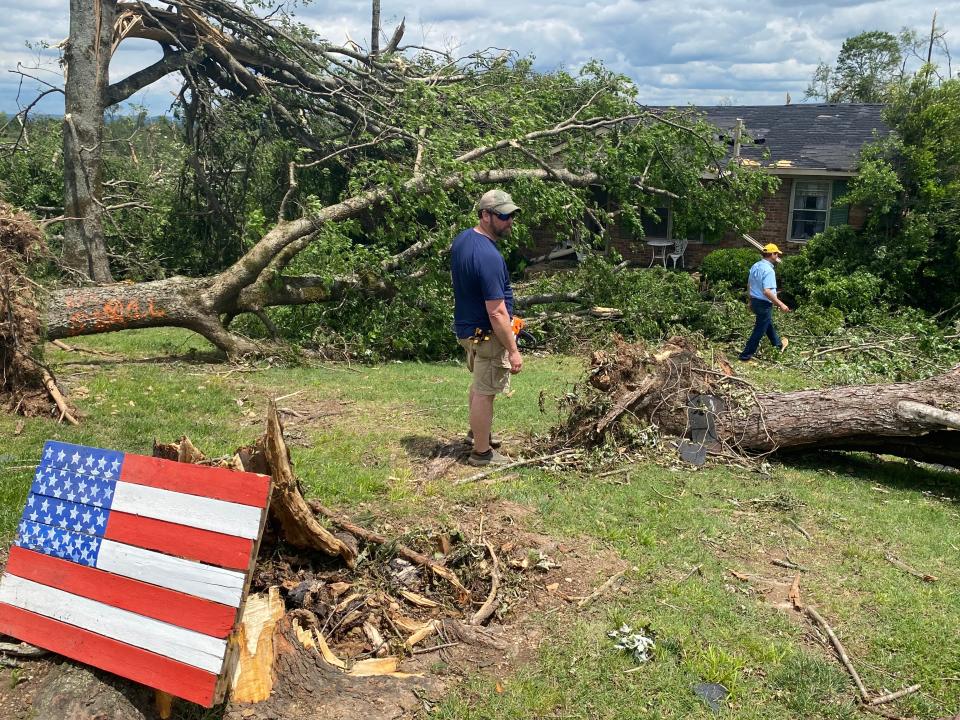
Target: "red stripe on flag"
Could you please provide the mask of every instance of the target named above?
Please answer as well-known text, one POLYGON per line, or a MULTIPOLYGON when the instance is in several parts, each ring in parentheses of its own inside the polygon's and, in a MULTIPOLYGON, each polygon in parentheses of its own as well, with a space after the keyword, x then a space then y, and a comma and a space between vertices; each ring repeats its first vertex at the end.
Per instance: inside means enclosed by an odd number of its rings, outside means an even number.
POLYGON ((236 616, 236 609, 204 599, 113 574, 14 546, 10 551, 7 573, 107 604, 111 606, 219 638, 226 638, 232 629, 236 616))
POLYGON ((202 496, 257 507, 266 507, 270 478, 264 475, 178 462, 127 453, 124 459, 120 476, 121 481, 188 494, 202 496))
POLYGON ((190 527, 116 511, 111 511, 104 537, 116 541, 188 559, 246 572, 250 564, 253 547, 252 540, 225 534, 190 527))
POLYGON ((157 654, 27 611, 0 602, 0 632, 82 662, 89 662, 89 658, 95 657, 97 667, 147 686, 162 690, 178 697, 209 707, 213 705, 217 676, 157 654))

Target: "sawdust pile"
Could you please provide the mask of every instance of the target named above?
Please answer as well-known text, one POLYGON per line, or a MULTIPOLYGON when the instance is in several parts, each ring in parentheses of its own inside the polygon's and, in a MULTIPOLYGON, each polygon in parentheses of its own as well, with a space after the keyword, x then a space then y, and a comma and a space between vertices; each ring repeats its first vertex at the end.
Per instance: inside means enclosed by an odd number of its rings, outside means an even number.
POLYGON ((0 404, 5 410, 27 415, 49 414, 53 405, 44 386, 42 366, 34 355, 40 346, 41 330, 40 305, 36 287, 26 276, 26 265, 46 251, 44 239, 38 227, 28 215, 0 201, 0 404))

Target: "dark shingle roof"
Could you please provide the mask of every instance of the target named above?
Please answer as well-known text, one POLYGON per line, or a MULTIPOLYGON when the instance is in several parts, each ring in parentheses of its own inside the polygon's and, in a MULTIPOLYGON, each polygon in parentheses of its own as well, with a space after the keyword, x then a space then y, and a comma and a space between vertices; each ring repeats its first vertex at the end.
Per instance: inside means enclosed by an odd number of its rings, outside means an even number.
POLYGON ((687 109, 706 116, 707 121, 725 131, 725 140, 731 142, 737 117, 743 119, 746 132, 754 141, 742 143, 741 156, 759 163, 766 167, 776 167, 785 172, 790 168, 836 171, 855 171, 857 164, 858 154, 862 146, 889 133, 889 128, 881 118, 882 104, 797 104, 773 106, 694 106, 687 109))

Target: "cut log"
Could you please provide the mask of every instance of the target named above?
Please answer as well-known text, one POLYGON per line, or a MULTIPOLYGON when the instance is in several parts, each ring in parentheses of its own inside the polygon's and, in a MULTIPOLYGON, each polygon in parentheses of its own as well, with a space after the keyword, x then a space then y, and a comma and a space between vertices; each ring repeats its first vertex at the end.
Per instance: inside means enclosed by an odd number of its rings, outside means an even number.
POLYGON ((594 397, 573 410, 568 425, 558 432, 563 445, 594 445, 601 442, 606 432, 615 432, 627 418, 655 425, 665 434, 683 438, 689 430, 688 412, 696 395, 714 395, 722 401, 723 407, 714 417, 719 442, 728 450, 750 454, 812 450, 860 450, 894 455, 960 468, 960 434, 955 429, 960 421, 960 365, 936 377, 914 382, 840 387, 779 393, 758 391, 745 382, 709 365, 683 338, 673 338, 653 353, 640 346, 621 343, 610 353, 594 353, 590 383, 612 400, 605 403, 594 397), (647 388, 639 396, 629 388, 647 388))

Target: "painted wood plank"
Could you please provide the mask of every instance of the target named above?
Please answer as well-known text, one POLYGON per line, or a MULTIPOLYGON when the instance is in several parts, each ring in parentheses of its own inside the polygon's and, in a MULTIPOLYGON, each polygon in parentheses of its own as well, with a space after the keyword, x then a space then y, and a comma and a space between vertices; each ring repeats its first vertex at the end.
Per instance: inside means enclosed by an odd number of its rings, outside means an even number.
POLYGON ((80 503, 32 492, 27 497, 24 519, 51 527, 103 537, 130 544, 138 545, 169 554, 235 569, 247 569, 253 546, 252 539, 205 530, 80 503))
POLYGON ((0 602, 77 627, 218 675, 222 667, 226 646, 226 641, 133 613, 7 573, 0 581, 0 602))
POLYGON ((122 609, 219 638, 228 638, 237 617, 237 609, 74 563, 45 555, 16 546, 11 548, 7 568, 8 573, 122 609))
POLYGON ((262 512, 261 508, 191 495, 140 485, 118 482, 111 506, 114 510, 211 531, 251 539, 256 537, 262 512))
POLYGON ((98 569, 192 595, 236 608, 241 602, 245 581, 245 573, 225 569, 159 553, 105 539, 101 544, 96 565, 98 569))
POLYGON ((0 603, 0 632, 81 662, 94 662, 97 667, 138 683, 161 690, 206 707, 212 707, 217 680, 216 675, 139 648, 131 646, 7 604, 0 603))
POLYGON ((265 475, 190 464, 133 454, 126 454, 119 479, 126 482, 184 493, 210 497, 230 502, 263 508, 267 502, 271 478, 265 475))
POLYGON ((237 570, 246 570, 249 564, 253 547, 253 540, 137 516, 114 510, 110 514, 103 537, 125 544, 133 545, 184 558, 237 570))

